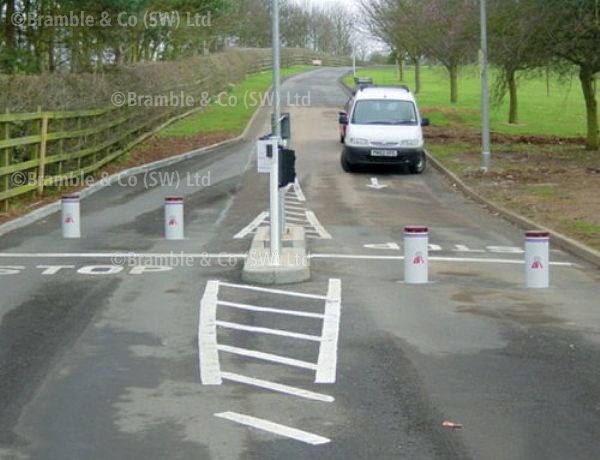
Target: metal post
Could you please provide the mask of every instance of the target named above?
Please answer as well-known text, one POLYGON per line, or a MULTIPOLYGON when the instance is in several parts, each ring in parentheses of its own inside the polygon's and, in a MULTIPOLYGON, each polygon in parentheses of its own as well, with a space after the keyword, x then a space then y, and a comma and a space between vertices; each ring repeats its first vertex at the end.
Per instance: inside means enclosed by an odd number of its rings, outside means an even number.
POLYGON ((481 46, 481 87, 482 109, 482 161, 481 170, 485 172, 489 171, 491 164, 491 149, 490 132, 489 109, 489 92, 487 72, 488 57, 487 54, 487 25, 486 0, 480 0, 481 46))
MULTIPOLYGON (((278 176, 279 170, 279 153, 276 147, 273 152, 270 176, 270 240, 271 263, 274 265, 280 265, 281 234, 280 229, 279 186, 278 176)), ((275 124, 273 131, 273 135, 279 140, 281 136, 280 121, 281 106, 280 105, 280 54, 279 41, 280 37, 279 30, 279 0, 272 0, 272 41, 273 63, 273 81, 274 105, 273 109, 275 124)))
POLYGON ((354 42, 353 45, 353 77, 356 77, 356 47, 354 42))

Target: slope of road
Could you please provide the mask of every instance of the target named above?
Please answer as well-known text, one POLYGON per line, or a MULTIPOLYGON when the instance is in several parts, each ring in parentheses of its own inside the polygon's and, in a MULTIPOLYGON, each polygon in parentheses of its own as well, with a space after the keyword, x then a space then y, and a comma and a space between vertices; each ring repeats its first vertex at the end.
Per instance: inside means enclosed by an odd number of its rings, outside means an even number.
MULTIPOLYGON (((0 238, 0 457, 59 459, 167 458, 171 459, 398 458, 590 459, 600 457, 600 327, 598 271, 559 251, 552 251, 552 288, 533 291, 523 289, 522 232, 456 193, 434 170, 417 177, 374 170, 350 176, 339 167, 340 145, 337 141, 337 111, 347 99, 337 80, 344 69, 322 69, 289 79, 282 87, 292 95, 311 96, 309 105, 290 107, 301 191, 289 194, 289 220, 316 229, 304 216, 309 209, 324 229, 309 240, 313 278, 307 283, 272 290, 240 285, 241 264, 251 236, 233 238, 267 209, 267 177, 255 173, 252 142, 227 148, 161 170, 172 184, 147 187, 142 176, 136 183, 111 186, 83 201, 83 239, 62 241, 56 215, 0 238), (423 224, 431 227, 431 283, 422 287, 402 284, 401 239, 404 225, 423 224), (186 240, 171 243, 162 239, 162 199, 170 194, 186 197, 186 240), (464 424, 462 431, 443 428, 444 419, 464 424), (128 252, 144 253, 147 257, 126 256, 128 252)), ((266 114, 257 119, 252 135, 266 132, 266 114)))

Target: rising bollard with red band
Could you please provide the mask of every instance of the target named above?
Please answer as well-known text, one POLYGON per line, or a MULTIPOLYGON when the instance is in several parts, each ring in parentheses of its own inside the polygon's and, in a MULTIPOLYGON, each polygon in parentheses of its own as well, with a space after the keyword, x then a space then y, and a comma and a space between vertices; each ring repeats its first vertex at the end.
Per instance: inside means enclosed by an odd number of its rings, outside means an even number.
POLYGON ((184 209, 183 211, 184 201, 183 197, 165 197, 165 237, 169 240, 180 240, 184 238, 184 209))
POLYGON ((407 226, 404 230, 404 277, 405 283, 412 284, 423 284, 428 282, 428 228, 423 226, 407 226))
POLYGON ((525 249, 525 256, 526 288, 549 288, 549 232, 545 231, 533 230, 526 232, 525 249))
POLYGON ((81 237, 80 220, 80 198, 78 194, 62 195, 61 204, 62 234, 64 238, 72 239, 81 237))

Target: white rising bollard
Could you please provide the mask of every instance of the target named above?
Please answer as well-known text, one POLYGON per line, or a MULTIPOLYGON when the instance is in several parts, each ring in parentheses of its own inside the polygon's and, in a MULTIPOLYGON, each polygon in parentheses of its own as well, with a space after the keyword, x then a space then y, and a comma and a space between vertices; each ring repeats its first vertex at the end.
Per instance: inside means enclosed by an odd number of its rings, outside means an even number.
POLYGON ((166 197, 165 200, 164 212, 165 218, 165 236, 167 240, 180 240, 184 239, 184 201, 183 197, 166 197))
POLYGON ((404 230, 404 281, 408 284, 423 284, 428 282, 428 228, 423 226, 407 226, 404 230))
POLYGON ((72 239, 80 238, 81 234, 80 223, 80 198, 78 194, 71 194, 67 195, 63 195, 61 201, 61 218, 62 234, 63 238, 72 239))
POLYGON ((549 244, 550 236, 548 231, 532 230, 525 233, 525 264, 526 288, 549 288, 549 244))

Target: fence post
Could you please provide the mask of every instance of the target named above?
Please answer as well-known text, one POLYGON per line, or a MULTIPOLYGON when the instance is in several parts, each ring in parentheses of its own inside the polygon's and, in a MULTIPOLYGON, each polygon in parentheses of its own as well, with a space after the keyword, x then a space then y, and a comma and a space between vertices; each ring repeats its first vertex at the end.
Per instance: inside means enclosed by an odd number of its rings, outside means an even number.
POLYGON ((40 146, 38 162, 38 172, 37 177, 38 181, 37 188, 39 194, 42 194, 44 189, 45 167, 46 151, 47 143, 48 119, 48 114, 44 112, 41 119, 40 146))
MULTIPOLYGON (((10 149, 7 147, 0 152, 0 167, 4 167, 9 166, 10 162, 10 149)), ((0 190, 3 192, 8 192, 10 185, 10 180, 8 175, 4 175, 1 180, 0 184, 1 184, 0 190)), ((8 121, 4 121, 4 129, 0 136, 2 136, 2 139, 7 140, 10 138, 10 125, 8 121)), ((8 199, 5 199, 0 202, 0 212, 8 212, 9 203, 8 199)), ((8 116, 10 110, 7 108, 5 112, 8 116)))

